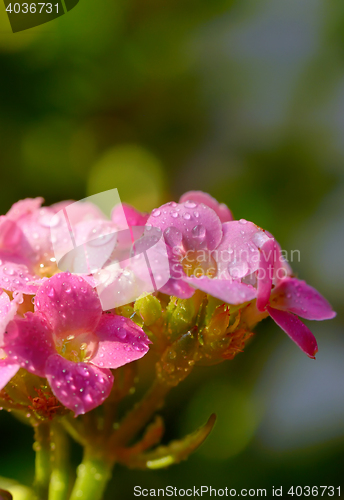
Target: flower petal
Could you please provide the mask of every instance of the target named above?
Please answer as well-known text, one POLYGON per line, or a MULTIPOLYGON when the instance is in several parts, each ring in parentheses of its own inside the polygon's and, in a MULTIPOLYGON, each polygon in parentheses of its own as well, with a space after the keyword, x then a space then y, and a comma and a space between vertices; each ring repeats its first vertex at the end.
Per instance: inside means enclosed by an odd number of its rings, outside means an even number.
POLYGON ((38 210, 41 206, 44 200, 41 196, 36 198, 27 198, 19 201, 13 204, 11 208, 6 215, 9 219, 13 220, 17 220, 24 216, 28 215, 38 210))
POLYGON ((336 316, 336 314, 326 299, 314 288, 309 285, 304 281, 299 280, 295 278, 287 278, 282 280, 276 289, 273 291, 270 302, 272 307, 281 310, 286 310, 294 313, 303 318, 313 320, 323 320, 330 319, 336 316))
POLYGON ((141 358, 148 352, 150 342, 144 331, 131 320, 121 316, 104 313, 95 332, 99 340, 99 346, 96 356, 90 362, 95 365, 101 367, 111 368, 115 369, 128 363, 141 358))
POLYGON ((210 208, 216 212, 222 223, 232 221, 233 217, 231 212, 227 205, 223 203, 219 203, 217 200, 207 193, 200 191, 188 191, 181 196, 179 203, 183 203, 188 201, 192 201, 198 203, 202 203, 210 208))
POLYGON ((259 311, 264 311, 270 297, 272 285, 274 269, 274 264, 276 259, 277 253, 277 248, 274 239, 270 238, 265 241, 260 249, 260 256, 258 273, 257 280, 257 307, 259 311))
POLYGON ((22 318, 15 319, 8 324, 4 337, 4 344, 3 348, 8 358, 9 363, 18 364, 27 370, 42 377, 45 377, 45 365, 47 357, 56 352, 52 337, 52 333, 44 318, 38 314, 34 314, 29 312, 22 318))
POLYGON ((202 276, 198 278, 193 277, 187 278, 184 280, 192 286, 205 292, 212 296, 229 304, 238 305, 255 299, 257 292, 255 288, 250 285, 238 282, 232 282, 228 280, 212 279, 206 276, 202 276))
POLYGON ((14 300, 11 301, 9 297, 6 292, 0 290, 0 348, 3 344, 3 335, 8 323, 13 319, 16 313, 18 305, 18 302, 14 300))
POLYGON ((222 241, 214 253, 214 258, 216 259, 218 268, 218 275, 222 276, 228 271, 230 275, 233 279, 240 279, 256 271, 259 267, 260 254, 259 249, 270 238, 265 232, 253 223, 243 219, 239 221, 233 221, 224 223, 222 227, 223 233, 222 241))
POLYGON ((144 226, 148 220, 149 214, 143 213, 138 211, 130 205, 125 203, 121 203, 123 204, 115 206, 112 212, 111 217, 112 221, 121 229, 125 229, 126 227, 139 226, 144 226), (125 220, 123 220, 123 213, 124 211, 125 220))
POLYGON ((278 310, 268 306, 267 309, 270 315, 277 325, 284 330, 287 334, 310 358, 315 359, 315 355, 318 351, 318 348, 316 340, 314 336, 307 326, 303 324, 299 318, 295 315, 286 311, 278 310))
POLYGON ((166 243, 171 247, 183 244, 185 249, 207 249, 212 250, 216 248, 222 239, 222 227, 220 219, 214 211, 202 203, 198 204, 195 202, 188 201, 180 205, 174 202, 168 203, 154 210, 147 221, 147 226, 159 227, 164 233, 166 243))
POLYGON ((9 364, 7 359, 0 359, 0 390, 2 390, 7 384, 15 374, 16 374, 20 367, 19 364, 9 364))
POLYGON ((103 403, 110 394, 114 379, 110 370, 99 368, 89 363, 74 363, 55 353, 47 359, 46 366, 46 376, 53 392, 60 402, 75 413, 75 417, 91 410, 103 403))
POLYGON ((73 332, 81 330, 88 331, 94 331, 100 319, 102 311, 100 300, 96 292, 83 278, 71 275, 70 273, 60 273, 47 280, 44 285, 40 287, 35 299, 35 311, 39 312, 46 318, 55 334, 68 331, 73 332))
POLYGON ((35 294, 37 291, 39 286, 36 282, 36 276, 33 275, 25 264, 14 261, 14 259, 8 260, 3 259, 1 254, 0 259, 2 261, 2 265, 0 265, 0 287, 9 291, 16 291, 21 292, 27 294, 35 294))

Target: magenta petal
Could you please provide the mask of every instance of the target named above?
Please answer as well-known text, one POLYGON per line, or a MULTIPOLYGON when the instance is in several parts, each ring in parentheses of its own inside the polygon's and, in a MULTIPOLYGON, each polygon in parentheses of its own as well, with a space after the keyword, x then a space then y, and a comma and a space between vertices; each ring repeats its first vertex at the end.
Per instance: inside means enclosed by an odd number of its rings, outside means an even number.
POLYGON ((336 314, 326 299, 314 288, 310 286, 304 281, 299 280, 295 278, 287 278, 280 282, 280 283, 273 292, 271 298, 271 306, 280 310, 286 310, 294 313, 303 318, 313 320, 324 320, 333 318, 336 314))
POLYGON ((188 201, 192 201, 198 203, 202 203, 210 208, 215 211, 219 218, 222 223, 232 221, 233 217, 231 212, 229 208, 224 203, 220 203, 214 198, 209 194, 202 191, 188 191, 181 196, 179 203, 183 203, 188 201))
POLYGON ((164 233, 166 243, 171 247, 177 246, 183 244, 186 249, 207 249, 212 250, 216 248, 222 239, 222 227, 220 219, 214 211, 202 203, 188 201, 182 204, 178 204, 174 202, 167 203, 157 209, 153 210, 147 222, 147 226, 159 227, 164 233))
POLYGON ((115 207, 112 212, 111 217, 112 221, 121 229, 125 229, 126 227, 139 226, 144 226, 148 220, 149 214, 142 213, 138 211, 130 205, 123 202, 121 205, 115 207), (123 220, 123 212, 125 217, 125 220, 123 220))
POLYGON ((192 286, 205 292, 212 296, 229 304, 238 305, 252 300, 256 298, 256 289, 250 285, 238 282, 232 282, 227 280, 211 279, 205 276, 201 276, 200 278, 191 277, 184 280, 192 286))
POLYGON ((181 279, 172 278, 158 291, 165 294, 174 296, 182 299, 186 299, 192 297, 196 291, 194 289, 181 279))
POLYGON ((314 336, 307 326, 303 324, 301 320, 295 315, 286 311, 278 310, 268 306, 267 309, 270 315, 277 325, 284 330, 287 334, 310 358, 315 359, 315 356, 318 351, 318 348, 316 340, 314 336))
POLYGON ((269 238, 266 233, 253 223, 242 219, 243 220, 224 223, 222 227, 223 233, 223 238, 214 255, 217 262, 218 270, 218 274, 221 276, 228 270, 230 276, 234 279, 239 279, 251 274, 257 270, 259 266, 260 254, 259 250, 262 246, 269 238))
POLYGON ((141 358, 148 352, 150 342, 143 330, 132 321, 130 319, 116 315, 104 314, 101 319, 95 333, 99 340, 99 346, 96 356, 90 362, 95 365, 101 367, 111 368, 115 369, 128 363, 141 358))
POLYGON ((60 273, 47 280, 43 286, 41 286, 35 298, 35 311, 39 312, 45 316, 55 334, 68 331, 73 332, 81 330, 90 332, 95 329, 101 316, 102 310, 100 301, 96 292, 83 278, 71 275, 70 273, 60 273))
POLYGON ((43 317, 38 314, 27 313, 24 318, 19 318, 12 321, 8 324, 4 337, 4 344, 3 349, 8 357, 9 363, 18 364, 29 371, 43 377, 45 376, 45 365, 47 357, 56 352, 52 338, 52 334, 50 329, 43 317))
POLYGON ((35 294, 38 288, 38 284, 36 282, 36 277, 31 273, 26 265, 21 263, 18 263, 12 260, 7 260, 3 259, 1 254, 0 259, 4 262, 0 267, 0 287, 9 291, 18 291, 27 294, 35 294))
POLYGON ((0 291, 0 348, 3 344, 3 335, 8 323, 13 319, 15 315, 17 310, 18 304, 15 300, 10 301, 9 295, 1 290, 0 291))
POLYGON ((102 404, 109 395, 112 387, 114 378, 110 370, 99 368, 89 363, 75 363, 66 359, 56 354, 49 357, 46 363, 46 376, 53 392, 59 401, 74 412, 76 416, 87 412, 102 404))
POLYGON ((267 304, 269 300, 271 292, 273 275, 274 271, 274 264, 276 256, 276 247, 274 239, 271 238, 265 241, 260 249, 260 256, 258 273, 257 280, 257 307, 259 311, 264 311, 267 304))
POLYGON ((18 364, 9 364, 7 359, 0 359, 0 390, 2 390, 15 374, 16 374, 20 367, 18 364))
POLYGON ((41 206, 45 199, 38 197, 33 199, 29 198, 24 199, 17 202, 13 205, 6 215, 9 219, 13 220, 17 220, 24 216, 26 216, 38 210, 41 206))

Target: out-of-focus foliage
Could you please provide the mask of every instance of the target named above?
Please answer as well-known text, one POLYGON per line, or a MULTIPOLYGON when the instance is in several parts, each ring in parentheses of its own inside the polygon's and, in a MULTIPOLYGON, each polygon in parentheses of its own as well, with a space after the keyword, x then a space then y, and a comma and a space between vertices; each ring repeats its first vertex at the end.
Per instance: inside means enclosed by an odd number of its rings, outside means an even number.
MULTIPOLYGON (((44 196, 48 204, 66 198, 81 199, 102 189, 118 188, 121 198, 147 211, 189 189, 202 189, 228 204, 237 218, 248 218, 272 232, 286 250, 300 249, 300 259, 290 263, 298 274, 316 287, 332 302, 339 315, 332 323, 311 326, 318 338, 319 352, 316 362, 306 359, 268 320, 261 325, 246 352, 227 364, 196 370, 169 398, 163 413, 169 433, 166 442, 201 425, 213 410, 217 412, 217 425, 203 447, 187 461, 163 471, 136 472, 117 467, 106 498, 133 498, 133 485, 155 488, 171 485, 183 488, 206 484, 214 487, 251 488, 299 485, 341 484, 344 447, 343 340, 344 265, 343 260, 344 136, 344 8, 340 2, 321 0, 105 0, 100 2, 81 0, 71 12, 51 23, 13 36, 3 8, 0 12, 0 210, 3 214, 19 197, 44 196)), ((0 474, 30 484, 32 473, 31 431, 1 411, 0 474)), ((78 463, 80 450, 74 449, 74 463, 78 463)), ((148 356, 143 366, 155 363, 148 356)), ((148 377, 141 374, 142 386, 148 377)))

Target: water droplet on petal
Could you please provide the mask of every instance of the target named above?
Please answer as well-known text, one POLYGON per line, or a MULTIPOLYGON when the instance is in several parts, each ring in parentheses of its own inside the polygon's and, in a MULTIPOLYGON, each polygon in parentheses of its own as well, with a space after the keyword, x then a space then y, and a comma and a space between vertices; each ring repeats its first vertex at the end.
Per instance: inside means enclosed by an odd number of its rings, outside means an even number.
POLYGON ((197 225, 192 229, 192 233, 193 237, 201 241, 202 241, 205 239, 206 235, 206 230, 204 226, 202 225, 197 225))
POLYGON ((183 218, 186 220, 190 220, 191 216, 188 212, 186 212, 183 214, 183 218))
POLYGON ((196 208, 197 206, 197 204, 190 200, 189 200, 185 202, 184 205, 187 208, 196 208))

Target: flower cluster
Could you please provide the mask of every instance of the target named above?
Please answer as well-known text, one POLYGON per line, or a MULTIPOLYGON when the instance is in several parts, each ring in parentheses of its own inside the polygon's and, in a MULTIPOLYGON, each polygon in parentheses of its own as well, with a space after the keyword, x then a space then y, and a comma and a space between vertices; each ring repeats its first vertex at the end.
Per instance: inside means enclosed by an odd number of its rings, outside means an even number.
MULTIPOLYGON (((96 206, 86 203, 74 211, 73 223, 80 241, 85 241, 106 223, 112 231, 124 227, 121 218, 124 213, 128 227, 145 226, 143 238, 155 228, 164 236, 169 264, 169 278, 159 290, 130 303, 125 311, 119 308, 104 312, 96 288, 96 279, 86 273, 79 275, 59 271, 54 252, 50 229, 59 224, 58 214, 72 202, 65 202, 49 207, 41 207, 42 199, 28 199, 16 203, 0 221, 0 390, 4 388, 20 368, 45 379, 58 402, 78 416, 102 404, 111 393, 116 369, 140 358, 146 354, 152 339, 161 356, 157 366, 158 376, 166 381, 174 369, 189 371, 176 365, 176 358, 183 367, 183 360, 178 358, 178 346, 186 344, 192 355, 185 366, 189 367, 202 358, 213 359, 233 357, 242 348, 257 322, 269 315, 310 358, 317 353, 317 343, 311 332, 298 317, 317 320, 330 319, 335 315, 329 303, 313 288, 294 277, 288 263, 283 259, 280 246, 271 234, 245 219, 234 220, 230 210, 206 193, 194 191, 184 194, 178 202, 167 203, 148 214, 142 214, 129 206, 115 207, 109 222, 96 206)), ((184 377, 172 375, 170 385, 174 385, 184 377)), ((130 263, 126 262, 118 267, 130 270, 130 263)))

